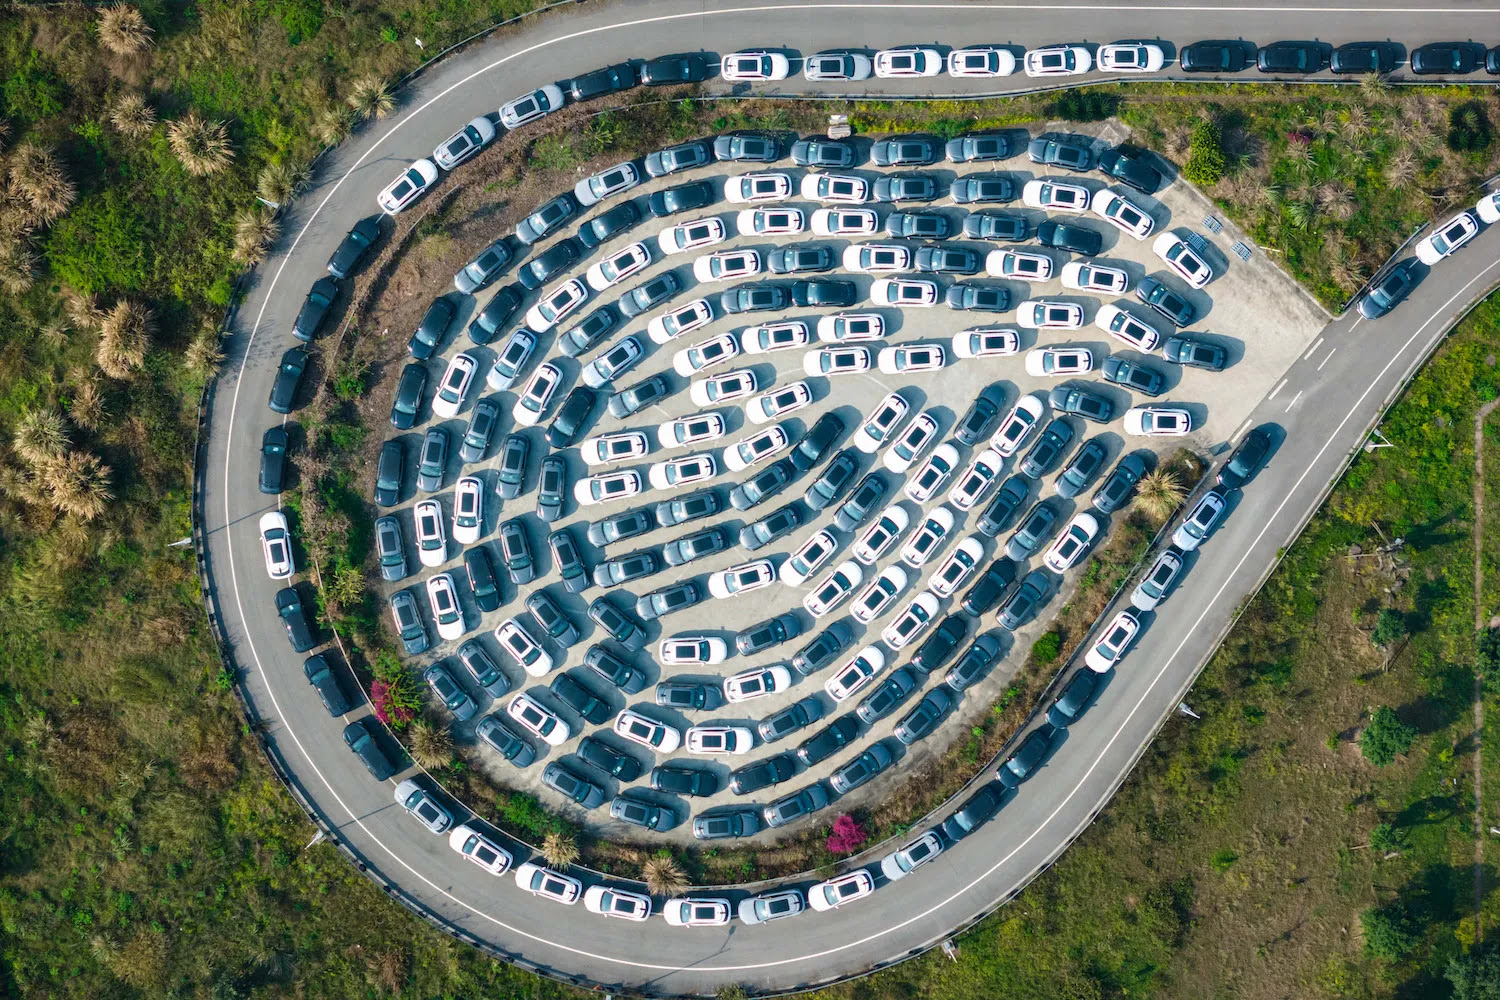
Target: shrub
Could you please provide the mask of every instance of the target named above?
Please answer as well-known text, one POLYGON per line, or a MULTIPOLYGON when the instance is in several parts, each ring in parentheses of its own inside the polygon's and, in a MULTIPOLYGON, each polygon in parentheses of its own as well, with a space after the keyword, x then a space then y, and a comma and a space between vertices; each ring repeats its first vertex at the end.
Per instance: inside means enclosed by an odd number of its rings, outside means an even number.
POLYGON ((1399 961, 1407 956, 1417 945, 1419 938, 1410 915, 1404 904, 1398 900, 1383 907, 1367 909, 1361 915, 1366 951, 1371 955, 1393 961, 1399 961))
POLYGON ((1491 124, 1484 104, 1479 101, 1469 101, 1450 109, 1447 144, 1454 152, 1481 152, 1489 147, 1493 137, 1491 124))
POLYGON ((1032 645, 1032 655, 1039 664, 1049 664, 1057 660, 1061 652, 1062 638, 1059 632, 1054 630, 1043 634, 1032 645))
POLYGON ((850 814, 843 814, 836 818, 826 843, 827 851, 836 854, 849 854, 859 849, 868 839, 868 834, 850 814))
POLYGON ((1088 89, 1071 89, 1063 92, 1049 108, 1050 113, 1059 117, 1077 122, 1089 122, 1105 120, 1115 114, 1120 104, 1120 96, 1115 93, 1094 88, 1088 89))
POLYGON ((1372 641, 1378 647, 1384 648, 1404 638, 1409 634, 1405 617, 1400 612, 1390 609, 1382 609, 1379 614, 1376 626, 1372 634, 1372 641))
POLYGON ((1397 756, 1408 752, 1417 734, 1415 727, 1402 723, 1391 707, 1383 706, 1375 710, 1370 723, 1360 735, 1359 745, 1365 758, 1378 766, 1387 766, 1397 756))
POLYGON ((1182 174, 1192 183, 1201 187, 1212 186, 1222 179, 1226 166, 1226 158, 1223 150, 1221 130, 1215 121, 1205 119, 1197 123, 1190 136, 1187 161, 1182 174))

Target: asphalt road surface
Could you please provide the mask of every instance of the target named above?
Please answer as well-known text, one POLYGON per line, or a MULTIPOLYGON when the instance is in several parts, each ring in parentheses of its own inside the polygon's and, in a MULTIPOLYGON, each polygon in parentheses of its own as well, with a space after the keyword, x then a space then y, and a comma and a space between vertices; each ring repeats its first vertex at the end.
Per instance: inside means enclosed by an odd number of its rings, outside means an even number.
MULTIPOLYGON (((874 47, 917 42, 1043 44, 1075 40, 1078 22, 1088 23, 1090 42, 1167 35, 1178 45, 1205 38, 1317 38, 1335 43, 1387 36, 1409 45, 1493 34, 1498 9, 1477 4, 1321 6, 1271 3, 1228 8, 1208 5, 744 4, 707 10, 699 3, 666 1, 575 7, 503 32, 434 66, 404 94, 403 113, 355 137, 321 163, 318 184, 291 206, 283 221, 284 242, 250 286, 226 345, 227 360, 212 401, 204 499, 209 582, 253 712, 264 720, 302 791, 357 855, 450 924, 547 970, 650 993, 709 993, 732 981, 769 991, 831 981, 922 950, 1001 903, 1063 849, 1109 798, 1163 719, 1177 705, 1234 616, 1317 505, 1373 421, 1459 314, 1500 280, 1500 236, 1491 229, 1427 276, 1410 300, 1386 320, 1360 322, 1353 313, 1334 323, 1260 403, 1249 423, 1279 425, 1283 443, 1189 566, 1191 586, 1167 600, 1081 725, 994 819, 917 874, 846 909, 756 928, 678 929, 655 919, 642 926, 595 917, 517 892, 511 879, 484 876, 406 816, 343 746, 338 729, 308 689, 274 614, 274 585, 262 567, 255 520, 275 503, 255 490, 256 454, 262 432, 278 418, 263 405, 302 295, 346 230, 373 209, 373 196, 403 164, 425 154, 460 124, 537 85, 624 59, 692 49, 874 47), (853 18, 861 27, 856 37, 842 30, 853 18)), ((890 95, 957 92, 952 80, 882 82, 890 95)), ((1031 82, 1015 77, 1000 82, 1020 89, 1031 82)))

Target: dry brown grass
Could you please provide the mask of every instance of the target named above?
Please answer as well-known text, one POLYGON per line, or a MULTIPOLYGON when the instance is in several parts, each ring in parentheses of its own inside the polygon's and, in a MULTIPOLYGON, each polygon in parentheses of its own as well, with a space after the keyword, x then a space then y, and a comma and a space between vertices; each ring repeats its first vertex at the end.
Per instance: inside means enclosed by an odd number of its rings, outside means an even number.
POLYGON ((225 123, 205 120, 193 112, 174 122, 168 126, 168 140, 174 154, 189 173, 200 177, 213 175, 227 168, 232 159, 232 151, 230 147, 225 123))

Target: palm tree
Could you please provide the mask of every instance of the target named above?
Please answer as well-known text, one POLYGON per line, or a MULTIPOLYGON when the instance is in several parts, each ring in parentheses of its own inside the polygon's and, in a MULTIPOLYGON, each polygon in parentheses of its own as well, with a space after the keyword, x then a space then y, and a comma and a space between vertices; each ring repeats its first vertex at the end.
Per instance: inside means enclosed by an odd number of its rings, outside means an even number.
POLYGON ((395 102, 387 83, 376 76, 368 76, 356 81, 347 99, 349 106, 363 119, 384 119, 394 110, 395 102))
POLYGON ((648 859, 643 866, 642 871, 643 880, 651 893, 656 895, 673 896, 686 890, 688 886, 686 875, 670 852, 663 851, 648 859))
POLYGON ((100 335, 95 354, 96 361, 105 374, 112 378, 127 379, 143 364, 154 320, 151 310, 145 306, 128 300, 122 300, 106 314, 100 326, 100 335))
POLYGON ((445 727, 435 726, 425 718, 414 721, 409 727, 410 745, 409 750, 413 761, 419 766, 429 770, 441 769, 452 763, 454 752, 451 732, 445 727))
POLYGON ((306 167, 283 161, 269 164, 262 170, 258 178, 257 186, 259 197, 271 202, 280 203, 288 201, 300 191, 308 179, 308 171, 306 167))
POLYGON ((1179 507, 1185 495, 1185 489, 1176 473, 1164 467, 1158 467, 1145 475, 1140 481, 1138 488, 1138 503, 1147 514, 1159 520, 1165 520, 1179 507))
POLYGON ((173 152, 188 172, 196 176, 207 176, 221 171, 229 165, 232 156, 225 123, 208 121, 199 117, 196 113, 189 113, 186 117, 172 122, 168 129, 168 139, 173 152))
POLYGON ((327 145, 336 145, 348 137, 352 129, 354 112, 343 108, 334 106, 325 108, 318 113, 313 129, 320 141, 327 145))
POLYGON ((548 865, 556 869, 563 869, 575 863, 581 854, 574 838, 565 834, 553 831, 545 836, 541 849, 542 856, 548 865))
POLYGON ((103 514, 113 495, 109 488, 110 469, 89 452, 69 452, 66 457, 50 464, 44 472, 44 481, 51 495, 52 504, 59 510, 83 521, 91 521, 103 514))
POLYGON ((24 204, 33 222, 41 224, 49 223, 64 213, 77 198, 77 190, 49 149, 28 141, 15 146, 9 157, 10 186, 24 204))
POLYGON ((128 6, 112 6, 104 9, 97 22, 99 42, 116 55, 128 56, 140 53, 150 46, 153 32, 137 8, 128 6))
POLYGON ((155 127, 157 120, 156 113, 140 94, 128 93, 121 96, 112 106, 109 113, 109 119, 114 128, 129 139, 139 139, 149 134, 155 127))
POLYGON ((263 260, 279 233, 279 223, 272 212, 263 206, 243 210, 237 219, 233 258, 237 261, 251 267, 263 260))
POLYGON ((66 422, 61 413, 51 406, 24 412, 17 424, 13 439, 13 447, 22 460, 33 466, 43 466, 62 457, 66 452, 71 443, 66 422))

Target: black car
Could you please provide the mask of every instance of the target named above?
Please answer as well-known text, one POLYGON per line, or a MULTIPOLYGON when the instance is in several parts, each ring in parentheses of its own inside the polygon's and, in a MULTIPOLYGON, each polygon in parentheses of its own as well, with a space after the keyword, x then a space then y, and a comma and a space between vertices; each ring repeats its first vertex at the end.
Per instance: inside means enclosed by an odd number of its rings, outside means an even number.
POLYGON ((997 613, 997 624, 1008 630, 1013 631, 1035 615, 1050 590, 1050 579, 1046 570, 1038 569, 1028 574, 1004 602, 997 613))
POLYGON ((703 180, 660 190, 651 194, 648 199, 648 210, 653 217, 660 218, 681 212, 698 210, 714 203, 717 199, 714 186, 711 181, 703 180))
POLYGON ((486 453, 500 414, 499 406, 493 399, 482 399, 474 406, 469 423, 461 440, 459 452, 460 461, 467 464, 481 461, 486 453))
POLYGON ((793 282, 791 294, 793 301, 800 307, 809 307, 844 308, 854 305, 859 297, 857 287, 853 281, 829 279, 811 279, 793 282))
POLYGON ((671 384, 664 374, 657 374, 616 392, 610 396, 607 406, 611 415, 621 419, 630 416, 668 396, 672 393, 671 384))
POLYGON ((491 243, 455 274, 454 281, 456 290, 465 294, 472 294, 487 287, 512 260, 514 256, 507 238, 501 237, 491 243))
POLYGON ((964 616, 953 614, 945 617, 919 646, 910 661, 910 666, 924 674, 928 674, 942 665, 950 657, 967 634, 968 624, 964 616))
POLYGON ((588 529, 587 536, 590 543, 601 547, 631 538, 654 529, 658 526, 652 508, 634 508, 608 516, 592 523, 588 529))
POLYGON ((963 311, 1005 312, 1011 307, 1011 294, 1009 290, 1000 286, 984 285, 968 282, 959 282, 950 286, 946 291, 945 302, 952 309, 963 311))
POLYGON ((1004 482, 982 513, 976 524, 977 530, 988 537, 994 537, 1011 523, 1029 496, 1030 487, 1026 478, 1018 475, 1013 475, 1004 482))
POLYGON ((805 491, 803 501, 813 512, 822 511, 837 500, 851 484, 859 471, 860 464, 859 451, 854 448, 846 448, 834 457, 825 467, 822 473, 805 491))
POLYGON ((1333 74, 1349 74, 1388 73, 1394 70, 1396 63, 1396 48, 1393 44, 1376 42, 1361 42, 1342 45, 1332 51, 1329 68, 1333 74))
POLYGON ((729 789, 737 795, 749 795, 789 779, 796 773, 797 767, 794 757, 789 751, 760 759, 750 764, 731 771, 729 775, 729 789))
POLYGON ((1074 674, 1048 709, 1046 719, 1051 725, 1061 728, 1069 725, 1080 717, 1091 699, 1096 689, 1100 675, 1089 669, 1080 669, 1074 674))
POLYGON ((1095 492, 1091 501, 1094 507, 1102 513, 1109 514, 1121 508, 1129 498, 1136 485, 1147 470, 1144 460, 1138 455, 1132 454, 1124 457, 1095 492))
POLYGON ((274 412, 285 415, 292 411, 296 394, 302 376, 307 366, 308 356, 307 352, 299 348, 291 348, 284 353, 279 363, 278 370, 269 395, 268 406, 274 412))
POLYGON ((524 523, 518 518, 511 518, 501 523, 499 531, 501 555, 512 583, 519 586, 531 582, 536 576, 535 562, 528 535, 524 523))
POLYGON ((578 593, 587 588, 590 575, 581 552, 570 530, 564 527, 551 532, 547 537, 547 544, 552 557, 554 567, 558 572, 567 590, 571 593, 578 593))
POLYGON ((1219 486, 1228 489, 1241 488, 1256 474, 1269 453, 1272 443, 1272 437, 1264 427, 1257 427, 1248 432, 1232 453, 1216 477, 1219 486))
POLYGON ((567 481, 566 472, 566 461, 561 455, 551 454, 542 461, 538 478, 538 491, 535 510, 539 519, 546 523, 551 523, 563 515, 566 498, 567 481))
POLYGON ((733 488, 730 493, 730 503, 737 510, 746 511, 778 494, 789 484, 796 474, 797 469, 790 459, 784 457, 766 467, 750 479, 733 488))
POLYGON ((853 741, 860 728, 860 724, 854 713, 842 716, 799 745, 795 753, 804 766, 811 766, 828 758, 853 741))
POLYGON ((398 770, 388 755, 381 747, 377 739, 378 731, 371 716, 365 716, 346 725, 343 731, 343 739, 350 750, 358 756, 372 776, 379 781, 384 781, 393 776, 398 770))
POLYGON ((534 291, 575 262, 580 256, 579 244, 572 239, 564 239, 557 242, 537 256, 530 259, 518 269, 516 276, 519 284, 529 291, 534 291))
POLYGON ((1166 387, 1165 377, 1159 372, 1139 362, 1118 356, 1112 356, 1105 359, 1102 365, 1101 374, 1105 381, 1153 397, 1160 395, 1166 387))
POLYGON ((727 527, 719 524, 701 531, 685 535, 668 542, 663 548, 663 557, 669 566, 680 566, 702 558, 728 550, 732 545, 727 527))
POLYGON ((806 272, 822 272, 832 269, 836 263, 833 252, 828 246, 798 246, 794 245, 770 251, 766 256, 767 264, 772 273, 783 274, 806 272))
POLYGON ((758 723, 757 730, 762 741, 768 743, 781 739, 821 718, 824 710, 820 699, 815 696, 804 699, 763 719, 758 723))
POLYGON ((858 718, 866 724, 873 724, 893 712, 918 686, 918 681, 913 673, 903 667, 892 672, 875 686, 869 695, 860 702, 855 711, 858 718))
POLYGON ((1192 73, 1202 72, 1211 73, 1237 73, 1246 68, 1247 60, 1244 45, 1237 41, 1201 41, 1183 47, 1179 54, 1179 66, 1182 71, 1192 73))
POLYGON ((286 587, 277 592, 275 602, 278 614, 281 619, 294 652, 305 652, 317 644, 313 627, 297 590, 293 587, 286 587))
POLYGON ((651 592, 637 599, 635 610, 637 616, 644 620, 654 620, 667 614, 686 609, 702 602, 707 594, 693 581, 682 581, 651 592))
POLYGON ((893 734, 903 746, 910 746, 929 735, 949 712, 953 705, 953 698, 942 686, 929 691, 915 707, 904 716, 894 729, 893 734))
POLYGON ((556 697, 588 722, 597 725, 606 721, 614 714, 610 704, 568 674, 559 672, 552 680, 548 688, 556 697))
POLYGON ((449 436, 443 427, 429 427, 420 446, 417 473, 417 486, 420 491, 432 493, 441 488, 449 450, 449 436))
POLYGON ((500 670, 494 660, 477 641, 471 639, 462 643, 457 652, 457 657, 470 678, 493 699, 499 699, 511 690, 511 682, 500 670))
POLYGON ((701 54, 685 54, 661 57, 647 61, 640 67, 639 80, 643 86, 664 86, 704 81, 709 73, 708 63, 701 54))
POLYGON ((334 665, 326 654, 315 654, 304 661, 304 673, 308 681, 317 693, 325 708, 331 716, 339 716, 348 712, 352 706, 344 687, 334 669, 334 665))
POLYGON ((265 431, 261 444, 258 484, 260 492, 267 494, 276 494, 282 491, 285 480, 285 467, 289 436, 283 426, 275 425, 265 431))
POLYGON ((1419 75, 1464 75, 1474 72, 1478 67, 1478 52, 1483 50, 1477 46, 1459 43, 1439 43, 1426 44, 1411 51, 1409 62, 1410 72, 1419 75))
POLYGON ((923 137, 913 136, 897 136, 875 142, 871 149, 871 158, 877 166, 898 166, 927 165, 935 163, 941 158, 943 150, 937 141, 923 137))
POLYGON ((1359 304, 1359 312, 1365 319, 1376 319, 1391 311, 1405 299, 1417 282, 1417 269, 1420 262, 1415 258, 1408 258, 1392 268, 1382 277, 1371 285, 1368 291, 1359 304))
POLYGON ((1070 499, 1080 494, 1100 471, 1107 459, 1109 449, 1097 438, 1093 438, 1083 444, 1059 475, 1055 484, 1056 493, 1066 499, 1070 499))
POLYGON ((953 432, 955 438, 963 445, 972 447, 981 439, 987 437, 999 413, 999 408, 987 398, 981 396, 976 399, 955 425, 953 432))
POLYGON ((1033 775, 1052 748, 1060 732, 1058 728, 1048 723, 1044 723, 1025 737, 1011 756, 1007 759, 999 770, 999 776, 1002 783, 1012 788, 1033 775))
POLYGON ((1185 335, 1179 335, 1167 339, 1163 346, 1163 355, 1167 360, 1190 367, 1200 368, 1211 371, 1221 371, 1227 363, 1227 353, 1223 347, 1185 335))
POLYGON ((393 439, 384 442, 378 457, 374 492, 374 498, 377 505, 384 507, 393 506, 399 501, 405 474, 405 451, 401 441, 393 439))
POLYGON ((595 585, 604 588, 608 588, 657 573, 661 568, 660 559, 653 550, 642 550, 605 559, 594 566, 592 576, 595 585))
POLYGON ((465 549, 463 559, 466 576, 476 604, 482 612, 498 611, 502 597, 499 582, 494 573, 493 565, 486 549, 479 547, 470 547, 465 549))
POLYGON ((380 230, 379 216, 371 216, 360 220, 345 237, 328 261, 327 272, 336 279, 342 279, 348 276, 358 265, 370 246, 379 238, 380 230))
POLYGON ((1074 384, 1066 384, 1052 388, 1049 397, 1049 405, 1059 413, 1082 416, 1087 419, 1102 423, 1108 423, 1113 417, 1113 403, 1107 398, 1074 384))
POLYGON ((1086 139, 1069 137, 1059 138, 1040 137, 1030 141, 1027 149, 1028 157, 1032 162, 1047 165, 1053 165, 1080 172, 1090 169, 1093 164, 1093 154, 1086 139))
POLYGON ((560 647, 565 649, 577 642, 580 636, 577 628, 567 617, 554 599, 546 590, 542 589, 533 592, 527 596, 525 603, 528 612, 536 622, 541 633, 560 647))
POLYGON ((454 305, 446 298, 439 297, 430 304, 417 328, 412 335, 408 343, 409 354, 418 361, 425 361, 434 354, 445 337, 455 315, 454 305))
POLYGON ((492 342, 498 334, 501 328, 507 323, 520 307, 525 290, 518 284, 510 284, 500 288, 470 322, 466 331, 468 338, 477 346, 483 346, 492 342))
POLYGON ((657 684, 655 692, 655 702, 658 706, 669 707, 680 710, 703 710, 716 708, 723 702, 722 689, 717 685, 680 681, 661 681, 657 684))
POLYGON ((961 692, 973 684, 989 671, 998 658, 1001 647, 999 641, 992 634, 986 633, 980 635, 964 652, 944 676, 944 682, 952 691, 961 692))
POLYGON ((518 767, 526 767, 536 759, 536 750, 526 737, 506 718, 498 714, 490 714, 481 719, 475 730, 476 736, 507 760, 518 767))
POLYGON ((1256 65, 1259 72, 1289 75, 1317 73, 1324 68, 1324 46, 1311 42, 1284 41, 1263 46, 1258 51, 1256 65))
POLYGON ((588 616, 609 636, 629 651, 639 651, 645 644, 645 635, 641 626, 611 604, 604 597, 596 598, 588 607, 588 616))
POLYGON ((822 415, 806 433, 791 452, 790 457, 798 471, 806 471, 818 463, 831 445, 843 433, 845 426, 843 420, 830 412, 822 415))
POLYGON ((712 772, 704 769, 679 765, 660 765, 652 769, 650 776, 650 787, 657 791, 686 796, 709 796, 715 794, 719 789, 718 777, 712 772))
POLYGON ((849 626, 843 622, 835 622, 827 627, 799 650, 792 658, 791 665, 801 676, 807 676, 820 670, 834 661, 853 642, 853 633, 849 626))
POLYGON ((625 694, 630 695, 636 694, 645 688, 646 678, 644 672, 599 644, 594 644, 586 651, 584 665, 600 677, 609 682, 625 694))
POLYGON ((755 551, 790 533, 803 523, 801 511, 797 504, 793 502, 779 508, 759 520, 750 523, 741 528, 739 535, 739 544, 748 551, 755 551))
POLYGON ((1005 558, 996 558, 964 595, 960 603, 960 607, 964 613, 977 618, 997 605, 1010 586, 1016 580, 1017 563, 1005 558))
POLYGON ((735 648, 739 655, 748 656, 756 654, 800 635, 802 631, 800 619, 794 614, 789 612, 759 622, 739 631, 735 639, 735 648))
POLYGON ((578 213, 580 206, 570 190, 556 196, 548 201, 516 225, 515 232, 517 239, 529 246, 542 240, 572 219, 578 213))
POLYGON ((575 773, 559 762, 552 762, 547 764, 542 774, 543 784, 586 809, 595 808, 603 802, 605 795, 603 788, 596 783, 575 773))
POLYGON ((1159 281, 1148 277, 1142 279, 1136 287, 1136 295, 1139 300, 1179 327, 1189 325, 1196 316, 1196 309, 1188 301, 1159 281))
POLYGON ((1036 239, 1041 245, 1087 256, 1096 256, 1102 251, 1103 237, 1097 230, 1078 224, 1053 221, 1048 221, 1037 226, 1036 239))
POLYGON ((998 241, 1023 242, 1028 238, 1030 230, 1028 221, 1022 216, 1001 212, 975 212, 970 214, 963 220, 962 229, 965 238, 998 241))
POLYGON ((503 499, 513 499, 519 496, 523 489, 530 450, 529 438, 513 432, 504 439, 501 448, 496 490, 497 494, 503 499))
POLYGON ((707 487, 671 500, 659 502, 655 507, 654 512, 658 525, 662 527, 676 526, 719 513, 724 508, 720 492, 713 487, 707 487))
POLYGON ((339 290, 337 282, 333 278, 323 277, 313 283, 293 324, 292 333, 295 338, 304 342, 310 341, 322 325, 339 290))
POLYGON ((773 136, 733 133, 716 137, 713 142, 713 149, 716 160, 725 161, 772 162, 780 158, 782 154, 779 140, 773 136))
POLYGON ((597 392, 584 386, 575 386, 565 398, 545 432, 548 444, 554 448, 565 448, 571 446, 578 438, 588 424, 597 399, 597 392))
POLYGON ((841 531, 851 531, 881 506, 890 488, 889 481, 877 470, 869 472, 861 479, 852 492, 851 496, 838 509, 834 518, 834 526, 841 531))
POLYGON ((1120 147, 1103 152, 1099 159, 1099 168, 1101 172, 1135 190, 1148 195, 1154 194, 1161 186, 1163 179, 1161 173, 1146 160, 1144 153, 1120 147))
POLYGON ((795 165, 828 168, 847 168, 854 164, 856 157, 854 148, 845 142, 820 138, 811 138, 795 142, 791 148, 791 156, 795 165))
POLYGON ((1064 455, 1074 436, 1073 428, 1065 419, 1058 417, 1049 422, 1018 466, 1018 472, 1033 479, 1039 479, 1050 471, 1064 455))
POLYGON ((620 64, 591 72, 572 79, 561 88, 572 101, 581 101, 603 96, 636 86, 637 81, 635 69, 630 64, 620 64))
POLYGON ((998 810, 1002 802, 1003 794, 1002 786, 995 782, 990 782, 983 786, 973 795, 951 816, 943 822, 941 829, 944 837, 950 843, 954 843, 970 833, 993 816, 998 810))
POLYGON ((576 751, 578 757, 606 774, 623 782, 631 782, 637 780, 644 772, 644 767, 637 758, 608 744, 600 735, 590 735, 581 741, 576 751))
POLYGON ((576 241, 585 248, 592 249, 597 247, 634 226, 642 219, 642 212, 634 201, 623 201, 581 225, 576 235, 576 241))

